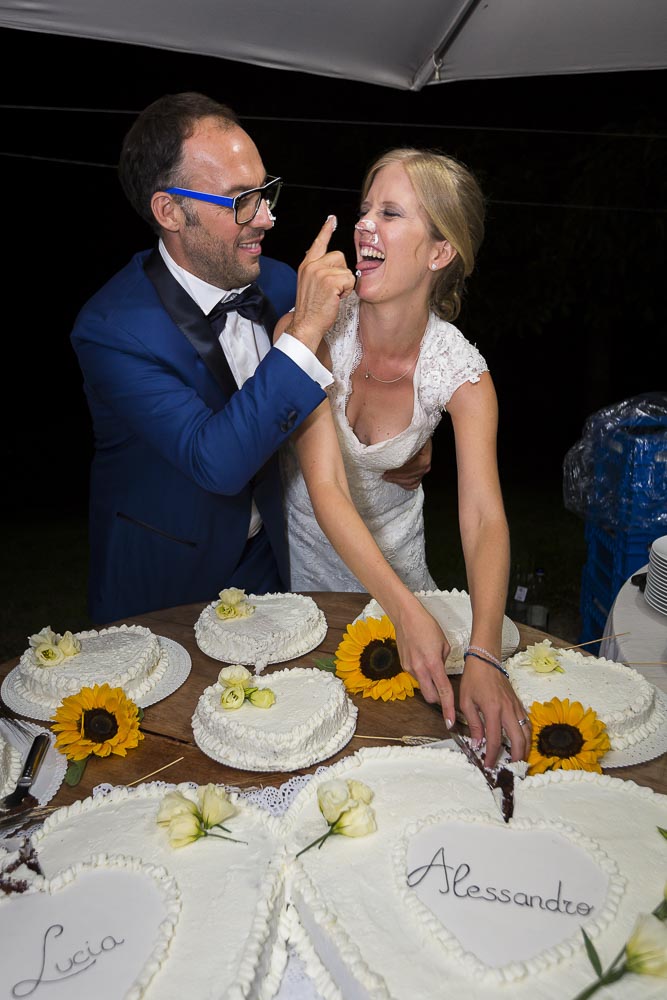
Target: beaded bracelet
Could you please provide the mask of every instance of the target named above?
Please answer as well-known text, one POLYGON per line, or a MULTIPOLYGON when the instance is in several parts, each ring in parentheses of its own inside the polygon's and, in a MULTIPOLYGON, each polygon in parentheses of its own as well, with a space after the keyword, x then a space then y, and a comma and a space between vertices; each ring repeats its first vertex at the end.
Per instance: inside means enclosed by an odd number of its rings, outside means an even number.
POLYGON ((490 659, 496 666, 501 667, 502 665, 500 659, 486 649, 470 643, 467 649, 482 654, 490 659))
POLYGON ((492 666, 501 673, 509 680, 509 674, 502 665, 500 665, 492 660, 482 656, 477 653, 467 650, 464 654, 464 660, 470 656, 478 659, 492 666))

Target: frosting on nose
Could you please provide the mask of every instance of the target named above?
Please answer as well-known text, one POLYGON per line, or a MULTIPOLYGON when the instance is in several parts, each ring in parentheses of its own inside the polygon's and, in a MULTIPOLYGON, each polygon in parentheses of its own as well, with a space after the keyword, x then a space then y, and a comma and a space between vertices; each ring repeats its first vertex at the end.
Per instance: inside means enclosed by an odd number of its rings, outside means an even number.
POLYGON ((361 232, 365 232, 375 234, 377 228, 375 222, 369 219, 360 219, 355 226, 355 230, 361 232))

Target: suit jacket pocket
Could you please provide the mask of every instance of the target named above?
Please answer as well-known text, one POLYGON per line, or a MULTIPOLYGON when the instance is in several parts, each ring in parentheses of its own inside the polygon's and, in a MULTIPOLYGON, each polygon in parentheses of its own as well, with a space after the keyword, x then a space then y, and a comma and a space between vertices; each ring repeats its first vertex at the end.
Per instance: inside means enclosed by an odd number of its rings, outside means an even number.
POLYGON ((163 530, 132 517, 120 511, 116 511, 116 517, 120 519, 128 522, 162 537, 175 542, 181 545, 192 548, 197 548, 197 542, 176 537, 163 530))

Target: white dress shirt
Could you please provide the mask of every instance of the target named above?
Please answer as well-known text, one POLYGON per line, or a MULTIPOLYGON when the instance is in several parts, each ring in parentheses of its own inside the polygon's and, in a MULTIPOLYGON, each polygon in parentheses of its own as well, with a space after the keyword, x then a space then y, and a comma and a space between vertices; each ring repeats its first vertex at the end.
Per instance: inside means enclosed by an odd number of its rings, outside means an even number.
MULTIPOLYGON (((234 312, 229 312, 219 340, 233 376, 239 388, 253 375, 260 362, 272 348, 266 329, 234 312)), ((227 290, 217 288, 184 269, 171 258, 162 240, 159 240, 159 251, 165 264, 172 275, 198 305, 207 316, 218 303, 241 292, 243 288, 227 290)), ((283 333, 273 346, 285 354, 324 389, 333 382, 332 375, 306 346, 287 333, 283 333)), ((254 537, 263 524, 253 499, 248 538, 254 537)))

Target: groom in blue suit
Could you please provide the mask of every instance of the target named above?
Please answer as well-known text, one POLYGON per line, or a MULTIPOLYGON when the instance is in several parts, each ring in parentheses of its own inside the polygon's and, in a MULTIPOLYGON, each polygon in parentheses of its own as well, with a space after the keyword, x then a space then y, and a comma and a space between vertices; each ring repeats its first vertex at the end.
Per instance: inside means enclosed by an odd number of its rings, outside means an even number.
POLYGON ((214 599, 221 588, 235 585, 255 594, 290 589, 277 449, 323 399, 332 375, 314 357, 320 339, 335 318, 340 299, 355 283, 341 253, 326 252, 336 219, 328 219, 300 267, 298 292, 294 270, 262 255, 262 240, 273 225, 280 178, 268 178, 256 147, 230 109, 200 94, 166 95, 142 112, 125 139, 118 172, 128 200, 160 237, 156 249, 138 254, 83 307, 71 337, 83 374, 96 442, 90 482, 90 560, 89 603, 93 620, 102 623, 174 605, 214 599), (296 302, 291 327, 271 346, 273 326, 296 302))

